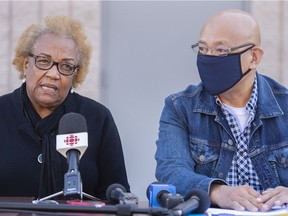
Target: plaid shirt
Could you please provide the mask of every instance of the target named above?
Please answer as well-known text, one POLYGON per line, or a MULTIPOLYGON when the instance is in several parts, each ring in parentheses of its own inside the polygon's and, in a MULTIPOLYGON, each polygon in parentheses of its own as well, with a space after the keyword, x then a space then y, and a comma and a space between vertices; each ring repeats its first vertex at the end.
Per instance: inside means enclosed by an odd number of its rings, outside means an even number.
POLYGON ((257 175, 253 167, 251 160, 248 155, 248 144, 250 139, 251 123, 253 121, 256 111, 257 101, 258 97, 257 82, 256 76, 255 79, 254 86, 252 92, 251 97, 245 108, 249 113, 249 119, 248 123, 245 128, 242 132, 235 118, 225 107, 217 97, 216 102, 221 108, 230 127, 232 133, 235 139, 237 145, 237 149, 232 161, 230 169, 226 178, 226 180, 230 186, 243 185, 249 185, 257 191, 261 193, 263 189, 260 183, 257 175))

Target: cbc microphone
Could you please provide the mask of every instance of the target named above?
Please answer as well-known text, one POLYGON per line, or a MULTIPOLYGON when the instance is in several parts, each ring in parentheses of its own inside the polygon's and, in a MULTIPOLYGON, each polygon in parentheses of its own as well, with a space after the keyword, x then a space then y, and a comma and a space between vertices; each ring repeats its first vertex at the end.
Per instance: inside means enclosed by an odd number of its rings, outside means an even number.
POLYGON ((207 192, 204 191, 199 189, 195 189, 193 190, 187 194, 184 199, 185 201, 174 207, 173 209, 169 210, 172 215, 175 216, 187 215, 192 213, 195 214, 201 214, 205 212, 210 206, 211 202, 210 198, 207 192))
POLYGON ((88 139, 87 126, 86 119, 80 114, 71 112, 63 115, 59 122, 58 134, 56 137, 56 147, 57 151, 61 153, 65 157, 67 157, 68 168, 68 172, 64 176, 64 188, 63 192, 65 199, 82 199, 82 184, 81 177, 80 173, 78 169, 79 159, 81 158, 88 146, 88 139))
POLYGON ((159 182, 155 182, 151 184, 147 187, 146 194, 149 201, 149 205, 150 207, 155 206, 159 206, 161 207, 170 209, 174 207, 180 203, 184 202, 184 198, 180 195, 176 193, 176 187, 170 184, 166 184, 159 182))
POLYGON ((138 197, 135 195, 131 193, 126 192, 126 191, 125 187, 120 184, 119 184, 116 183, 109 186, 106 191, 106 196, 109 202, 121 204, 130 204, 137 205, 138 203, 138 197))

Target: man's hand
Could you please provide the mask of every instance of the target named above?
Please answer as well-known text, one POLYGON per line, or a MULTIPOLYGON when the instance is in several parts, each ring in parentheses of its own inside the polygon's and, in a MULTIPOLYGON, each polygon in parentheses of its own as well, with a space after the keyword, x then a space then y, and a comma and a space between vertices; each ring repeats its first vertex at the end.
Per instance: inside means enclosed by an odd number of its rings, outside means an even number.
POLYGON ((212 204, 216 204, 217 205, 221 208, 233 209, 235 210, 242 211, 246 210, 255 212, 259 210, 261 206, 261 201, 257 200, 261 195, 251 187, 249 186, 231 186, 216 184, 212 184, 210 190, 210 196, 212 204))
POLYGON ((270 188, 266 190, 261 194, 263 195, 257 198, 257 199, 259 203, 264 203, 260 205, 260 211, 265 211, 272 210, 270 209, 274 206, 281 206, 284 204, 288 203, 288 189, 287 187, 279 186, 275 188, 270 188))

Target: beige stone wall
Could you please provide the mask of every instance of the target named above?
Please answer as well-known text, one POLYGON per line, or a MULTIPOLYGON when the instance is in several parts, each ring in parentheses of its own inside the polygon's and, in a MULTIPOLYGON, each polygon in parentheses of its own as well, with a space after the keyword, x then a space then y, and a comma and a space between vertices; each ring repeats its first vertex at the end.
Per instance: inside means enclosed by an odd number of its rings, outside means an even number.
POLYGON ((77 91, 87 96, 97 100, 100 96, 100 28, 100 1, 41 1, 37 0, 31 1, 25 1, 0 1, 0 62, 0 95, 11 91, 21 85, 21 82, 18 78, 18 73, 12 65, 11 62, 12 61, 17 40, 21 32, 29 25, 40 22, 42 18, 48 15, 65 15, 70 16, 79 20, 84 24, 87 35, 93 47, 93 53, 90 66, 89 73, 84 83, 77 91))
POLYGON ((271 77, 275 79, 280 82, 286 86, 288 86, 288 46, 288 1, 253 1, 251 5, 251 12, 256 18, 259 21, 262 34, 262 45, 265 50, 265 54, 264 55, 258 71, 271 77))
MULTIPOLYGON (((20 34, 30 23, 40 22, 42 18, 48 15, 67 15, 79 19, 85 26, 87 34, 94 48, 88 76, 83 85, 77 91, 93 99, 100 100, 100 59, 100 20, 101 12, 100 1, 40 1, 42 0, 26 1, 0 1, 0 21, 1 25, 0 32, 0 90, 0 95, 11 91, 19 86, 21 82, 18 78, 18 73, 11 64, 14 53, 15 45, 20 34)), ((270 76, 288 87, 288 74, 285 69, 288 68, 288 40, 288 1, 251 1, 251 12, 258 20, 260 24, 262 35, 262 45, 265 49, 265 53, 262 61, 259 67, 259 72, 270 76)))

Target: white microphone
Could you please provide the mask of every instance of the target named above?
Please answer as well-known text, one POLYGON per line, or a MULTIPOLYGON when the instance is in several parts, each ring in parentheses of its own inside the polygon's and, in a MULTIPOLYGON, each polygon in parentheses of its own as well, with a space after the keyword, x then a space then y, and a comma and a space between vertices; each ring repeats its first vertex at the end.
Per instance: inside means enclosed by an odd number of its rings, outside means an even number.
POLYGON ((63 193, 65 199, 82 199, 82 184, 80 172, 78 170, 79 159, 81 158, 88 146, 88 139, 87 126, 86 119, 80 114, 71 112, 66 114, 60 119, 59 124, 58 133, 59 133, 56 137, 56 147, 57 151, 61 153, 65 157, 67 157, 67 162, 69 167, 67 172, 64 176, 64 186, 63 193))
POLYGON ((60 119, 59 124, 58 133, 59 133, 56 137, 56 147, 57 151, 61 153, 64 157, 68 157, 69 151, 72 150, 78 150, 80 153, 80 158, 82 157, 88 146, 88 139, 87 126, 86 119, 80 114, 71 112, 66 114, 60 119))

